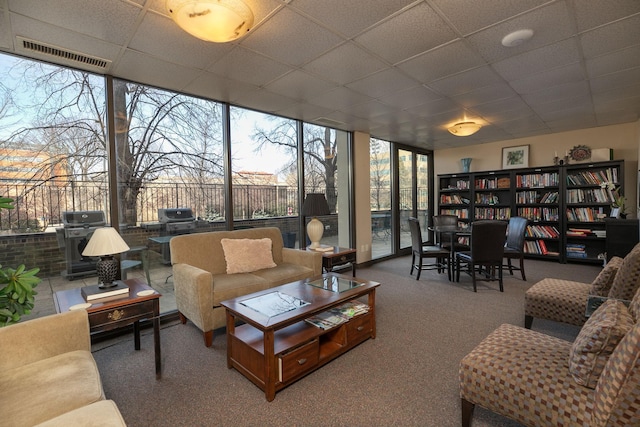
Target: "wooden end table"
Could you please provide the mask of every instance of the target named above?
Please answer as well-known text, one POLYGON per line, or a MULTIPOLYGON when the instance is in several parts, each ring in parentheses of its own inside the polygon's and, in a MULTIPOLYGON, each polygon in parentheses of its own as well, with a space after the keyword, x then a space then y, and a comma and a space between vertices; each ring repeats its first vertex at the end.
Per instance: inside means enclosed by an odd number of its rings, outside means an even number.
MULTIPOLYGON (((121 328, 133 324, 134 330, 134 350, 140 350, 140 320, 147 319, 152 320, 154 332, 154 346, 156 379, 161 377, 160 321, 159 299, 161 295, 156 290, 152 295, 138 296, 138 292, 153 290, 141 279, 135 279, 123 280, 130 289, 129 294, 116 299, 107 298, 103 301, 98 300, 93 301, 91 306, 87 308, 90 327, 90 332, 102 332, 121 328)), ((81 288, 59 291, 54 293, 55 310, 59 313, 65 312, 75 305, 86 303, 81 293, 81 288)))
POLYGON ((324 271, 328 273, 332 271, 334 267, 351 263, 352 271, 352 276, 356 277, 356 249, 339 247, 334 245, 332 250, 326 252, 314 250, 307 247, 306 250, 308 251, 321 253, 323 257, 322 259, 324 271))

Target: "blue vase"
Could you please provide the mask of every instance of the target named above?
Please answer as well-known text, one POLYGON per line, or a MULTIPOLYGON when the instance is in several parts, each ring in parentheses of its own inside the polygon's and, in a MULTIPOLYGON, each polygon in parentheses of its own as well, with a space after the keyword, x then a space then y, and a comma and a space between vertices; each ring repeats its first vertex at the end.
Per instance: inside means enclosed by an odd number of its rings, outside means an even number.
POLYGON ((468 173, 470 170, 470 166, 472 159, 473 158, 462 158, 461 161, 462 167, 462 171, 466 173, 468 173))

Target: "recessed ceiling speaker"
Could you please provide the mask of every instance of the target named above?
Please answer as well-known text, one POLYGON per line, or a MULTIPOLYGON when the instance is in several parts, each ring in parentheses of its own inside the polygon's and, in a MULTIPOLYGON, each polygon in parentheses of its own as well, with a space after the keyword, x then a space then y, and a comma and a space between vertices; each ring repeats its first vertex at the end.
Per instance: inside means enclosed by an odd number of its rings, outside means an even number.
POLYGON ((533 37, 534 31, 530 29, 521 29, 523 30, 518 30, 508 34, 502 40, 502 45, 506 47, 514 47, 519 46, 533 37))

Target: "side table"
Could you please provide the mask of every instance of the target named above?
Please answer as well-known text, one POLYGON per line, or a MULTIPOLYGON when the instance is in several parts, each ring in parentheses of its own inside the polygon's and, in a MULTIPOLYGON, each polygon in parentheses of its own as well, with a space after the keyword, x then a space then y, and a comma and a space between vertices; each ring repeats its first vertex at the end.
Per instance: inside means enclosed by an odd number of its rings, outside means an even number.
POLYGON ((320 252, 322 255, 323 268, 326 273, 333 271, 334 267, 351 263, 353 277, 356 277, 356 249, 334 246, 332 251, 323 252, 307 248, 306 251, 320 252))
MULTIPOLYGON (((102 332, 121 328, 133 324, 134 330, 134 350, 140 350, 140 320, 148 319, 153 322, 155 363, 156 379, 161 377, 160 321, 159 299, 161 295, 150 287, 141 279, 136 278, 123 281, 130 288, 129 295, 114 299, 107 298, 103 301, 98 300, 93 302, 87 309, 90 327, 90 332, 102 332), (137 296, 140 291, 155 291, 151 295, 137 296)), ((81 294, 81 288, 59 291, 54 293, 55 310, 59 313, 67 311, 75 305, 86 303, 81 294)))

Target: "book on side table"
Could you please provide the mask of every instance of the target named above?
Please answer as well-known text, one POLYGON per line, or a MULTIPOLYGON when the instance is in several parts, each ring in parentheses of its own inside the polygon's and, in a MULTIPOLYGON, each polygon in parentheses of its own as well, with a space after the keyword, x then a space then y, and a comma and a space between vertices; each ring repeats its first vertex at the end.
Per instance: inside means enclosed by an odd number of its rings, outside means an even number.
POLYGON ((129 287, 121 281, 119 280, 114 282, 116 285, 112 287, 101 289, 100 285, 96 285, 86 286, 81 289, 81 293, 83 297, 87 302, 111 297, 122 296, 128 295, 129 291, 129 287))

